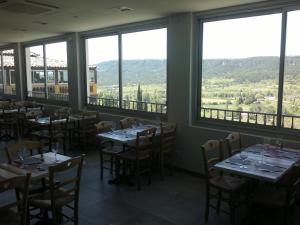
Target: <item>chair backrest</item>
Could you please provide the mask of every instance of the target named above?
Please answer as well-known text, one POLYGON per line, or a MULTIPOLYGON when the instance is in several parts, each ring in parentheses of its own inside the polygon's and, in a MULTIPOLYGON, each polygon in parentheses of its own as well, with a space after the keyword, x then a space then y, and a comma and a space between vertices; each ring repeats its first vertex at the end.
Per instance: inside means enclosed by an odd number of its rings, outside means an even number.
POLYGON ((138 120, 137 118, 132 117, 129 117, 125 118, 121 120, 120 121, 120 125, 121 129, 133 128, 131 127, 135 124, 137 124, 138 120))
POLYGON ((176 131, 177 126, 176 123, 167 123, 165 124, 161 124, 160 130, 161 128, 160 141, 160 149, 161 153, 173 151, 175 143, 176 131))
POLYGON ((279 185, 283 185, 286 189, 287 190, 286 199, 285 205, 287 206, 295 203, 296 199, 300 186, 300 166, 299 164, 295 164, 292 169, 283 177, 282 182, 279 182, 279 185))
POLYGON ((78 204, 80 185, 82 169, 84 159, 86 155, 82 155, 60 163, 56 165, 49 167, 49 184, 51 201, 52 207, 55 207, 56 201, 65 197, 72 197, 76 204, 78 204), (60 181, 58 184, 56 181, 58 176, 60 181), (63 187, 64 192, 59 192, 63 187), (68 196, 65 195, 68 194, 68 196))
POLYGON ((52 132, 64 130, 62 129, 66 128, 67 124, 69 120, 69 115, 65 113, 62 113, 58 115, 51 115, 50 118, 50 123, 49 127, 50 133, 52 132))
MULTIPOLYGON (((20 225, 26 225, 27 223, 27 219, 28 197, 28 192, 31 174, 29 173, 25 175, 17 175, 13 177, 0 181, 0 193, 4 193, 9 191, 12 190, 18 190, 18 191, 22 196, 18 202, 17 203, 20 215, 21 215, 20 220, 20 225)), ((0 205, 0 209, 2 208, 6 208, 15 207, 15 204, 10 203, 5 205, 0 205)))
POLYGON ((43 146, 43 145, 41 142, 37 141, 26 140, 22 140, 5 148, 7 158, 7 162, 10 164, 12 164, 14 160, 18 158, 19 151, 24 149, 24 150, 28 151, 28 155, 32 155, 34 150, 35 151, 38 153, 41 153, 43 146))
POLYGON ((220 142, 219 140, 210 140, 201 146, 202 156, 204 168, 204 174, 206 178, 209 178, 212 170, 212 166, 217 163, 223 160, 223 155, 221 147, 220 142))
POLYGON ((107 132, 111 131, 113 126, 113 122, 111 121, 102 121, 93 125, 95 126, 95 127, 97 131, 98 132, 100 133, 107 132))
POLYGON ((229 157, 230 156, 241 151, 242 145, 241 138, 241 134, 236 132, 232 133, 230 133, 225 139, 227 143, 228 153, 229 157))
POLYGON ((137 133, 135 148, 136 155, 136 159, 138 159, 141 157, 149 157, 151 153, 153 146, 153 137, 154 137, 156 132, 156 128, 154 127, 152 128, 150 128, 137 133))

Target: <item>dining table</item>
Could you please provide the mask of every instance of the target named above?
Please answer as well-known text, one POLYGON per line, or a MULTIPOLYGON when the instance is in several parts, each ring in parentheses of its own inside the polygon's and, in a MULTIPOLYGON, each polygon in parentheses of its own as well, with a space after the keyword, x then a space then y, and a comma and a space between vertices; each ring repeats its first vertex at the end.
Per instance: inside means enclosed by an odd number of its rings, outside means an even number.
POLYGON ((156 136, 159 136, 160 134, 160 126, 153 124, 145 124, 147 125, 142 125, 134 126, 130 128, 124 129, 115 130, 107 132, 97 134, 97 137, 106 139, 117 142, 122 144, 126 144, 128 143, 136 140, 137 133, 142 131, 148 129, 155 127, 157 129, 156 132, 156 136))
POLYGON ((300 151, 293 149, 288 149, 270 145, 266 144, 258 144, 247 147, 240 152, 214 165, 214 169, 220 170, 250 178, 275 183, 281 179, 296 163, 300 162, 300 151))
POLYGON ((59 154, 57 154, 53 152, 47 152, 49 153, 38 154, 24 158, 23 163, 19 160, 15 160, 12 164, 4 163, 0 164, 0 181, 4 179, 10 178, 13 176, 20 175, 24 175, 27 173, 31 173, 31 180, 39 180, 48 177, 48 168, 51 166, 57 165, 57 164, 68 160, 72 158, 71 157, 59 154))

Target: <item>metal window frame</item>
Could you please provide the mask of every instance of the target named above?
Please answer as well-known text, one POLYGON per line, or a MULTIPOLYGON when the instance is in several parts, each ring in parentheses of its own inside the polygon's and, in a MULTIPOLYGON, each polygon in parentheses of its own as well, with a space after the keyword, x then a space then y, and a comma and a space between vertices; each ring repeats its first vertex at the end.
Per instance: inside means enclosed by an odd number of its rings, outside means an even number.
MULTIPOLYGON (((195 61, 196 63, 195 72, 196 76, 195 79, 197 84, 195 89, 194 100, 194 122, 202 125, 214 127, 217 126, 228 126, 228 121, 224 121, 220 119, 216 121, 208 118, 201 117, 202 91, 202 69, 203 55, 202 57, 203 49, 203 24, 206 22, 218 21, 222 20, 242 18, 254 16, 259 16, 277 13, 282 14, 281 27, 280 56, 279 67, 278 90, 277 117, 277 121, 276 126, 267 126, 269 127, 238 122, 234 122, 233 127, 239 128, 244 127, 248 129, 253 129, 269 130, 273 128, 294 134, 300 133, 295 129, 290 129, 282 127, 282 106, 284 87, 285 57, 287 30, 287 16, 289 12, 299 10, 300 6, 299 2, 295 1, 290 1, 288 2, 279 2, 275 5, 270 3, 266 4, 251 4, 248 6, 227 7, 229 8, 207 11, 196 14, 195 19, 197 22, 195 44, 196 48, 195 53, 196 57, 195 61)), ((231 125, 234 121, 230 121, 231 125)))
MULTIPOLYGON (((25 88, 26 86, 25 93, 26 93, 25 98, 34 100, 38 102, 45 103, 62 105, 69 104, 69 99, 68 101, 64 101, 51 99, 48 98, 47 81, 47 66, 46 49, 46 45, 51 44, 63 42, 66 42, 66 46, 68 46, 68 35, 62 35, 64 36, 60 36, 52 37, 30 41, 21 43, 22 49, 23 61, 22 63, 25 76, 24 75, 23 84, 25 88), (43 68, 45 79, 44 83, 45 91, 45 98, 41 98, 31 97, 28 96, 27 79, 26 64, 26 56, 25 52, 26 48, 32 47, 36 47, 34 46, 42 46, 43 48, 43 58, 44 70, 43 68)), ((69 64, 67 61, 67 65, 68 75, 69 77, 69 64)), ((69 59, 68 55, 68 51, 67 48, 69 47, 66 47, 67 59, 69 59)), ((68 87, 70 84, 70 79, 68 79, 68 87)))
MULTIPOLYGON (((150 112, 145 112, 141 111, 124 109, 123 106, 123 73, 122 68, 123 64, 122 43, 122 35, 125 34, 137 32, 148 31, 158 29, 163 29, 163 28, 167 29, 167 19, 159 19, 157 20, 153 20, 144 22, 140 22, 124 25, 117 26, 94 30, 81 32, 80 35, 81 39, 81 43, 83 47, 83 55, 84 55, 83 59, 84 71, 82 71, 84 75, 84 88, 85 104, 88 108, 95 109, 99 109, 99 107, 104 111, 109 110, 112 112, 114 111, 117 113, 126 113, 130 114, 133 113, 143 115, 160 115, 163 117, 167 117, 168 111, 168 107, 165 114, 150 112), (118 36, 118 67, 119 89, 119 108, 111 107, 107 108, 107 107, 95 106, 89 105, 87 101, 88 98, 87 93, 87 73, 86 68, 87 64, 86 59, 86 42, 88 39, 95 38, 107 37, 110 36, 118 36)), ((166 99, 167 97, 166 106, 168 101, 168 71, 166 67, 166 76, 167 76, 166 80, 167 84, 166 85, 166 99)))

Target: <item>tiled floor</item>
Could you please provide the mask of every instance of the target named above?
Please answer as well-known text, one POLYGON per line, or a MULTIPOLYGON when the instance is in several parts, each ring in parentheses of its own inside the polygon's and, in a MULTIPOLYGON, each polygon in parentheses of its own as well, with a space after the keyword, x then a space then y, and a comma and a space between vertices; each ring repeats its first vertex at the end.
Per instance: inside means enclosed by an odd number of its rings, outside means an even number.
MULTIPOLYGON (((87 154, 86 162, 84 166, 80 196, 80 225, 198 225, 205 224, 203 216, 204 198, 204 183, 200 178, 181 172, 176 172, 171 176, 166 177, 165 181, 161 181, 158 175, 154 175, 151 186, 143 185, 141 191, 137 191, 135 187, 110 185, 106 182, 110 177, 109 173, 105 173, 105 177, 103 182, 100 181, 98 156, 97 152, 90 150, 87 154)), ((209 220, 208 225, 218 225, 229 224, 229 218, 225 215, 219 216, 212 211, 209 220)), ((4 161, 3 148, 2 142, 0 156, 0 162, 4 161)), ((268 219, 266 224, 277 224, 274 219, 272 222, 268 219)), ((297 220, 295 224, 300 221, 299 215, 297 215, 297 220)), ((239 216, 244 215, 239 212, 239 216)))

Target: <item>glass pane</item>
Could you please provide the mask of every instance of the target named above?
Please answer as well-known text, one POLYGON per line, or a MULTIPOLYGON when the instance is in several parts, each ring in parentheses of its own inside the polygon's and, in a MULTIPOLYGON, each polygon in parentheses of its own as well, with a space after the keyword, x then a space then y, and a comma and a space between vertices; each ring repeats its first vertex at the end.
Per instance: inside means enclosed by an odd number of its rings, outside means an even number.
POLYGON ((166 113, 166 67, 167 33, 167 28, 160 29, 131 33, 122 35, 122 47, 123 59, 122 63, 123 103, 123 108, 144 111, 162 113, 166 113))
POLYGON ((279 63, 281 31, 281 13, 261 16, 251 17, 209 22, 203 24, 203 49, 202 72, 201 113, 201 117, 267 125, 276 125, 277 115, 279 63))
POLYGON ((111 107, 119 107, 119 75, 118 36, 109 36, 105 37, 93 38, 86 40, 86 45, 87 79, 87 89, 88 103, 102 106, 111 107))
POLYGON ((3 77, 3 71, 2 64, 3 58, 2 57, 2 53, 0 50, 0 93, 3 93, 4 92, 3 77))
POLYGON ((300 67, 300 42, 299 44, 300 36, 299 24, 300 18, 300 10, 296 11, 288 12, 287 26, 286 49, 285 67, 284 82, 283 108, 283 114, 282 123, 283 127, 288 128, 293 128, 300 129, 300 67))
POLYGON ((68 101, 69 97, 68 84, 68 74, 67 51, 67 42, 60 42, 58 43, 54 43, 45 45, 46 53, 47 77, 46 75, 47 81, 46 83, 47 87, 47 93, 48 99, 63 101, 68 101), (61 71, 65 77, 64 82, 61 82, 61 71))
POLYGON ((12 79, 11 76, 12 70, 13 72, 15 68, 14 55, 14 51, 13 49, 9 49, 2 52, 3 60, 3 76, 4 92, 5 94, 14 95, 16 94, 16 88, 13 78, 14 80, 14 76, 12 79))
POLYGON ((30 47, 25 48, 26 73, 27 87, 27 89, 28 97, 45 98, 45 86, 44 65, 44 60, 43 47, 41 44, 40 46, 36 46, 30 47))

